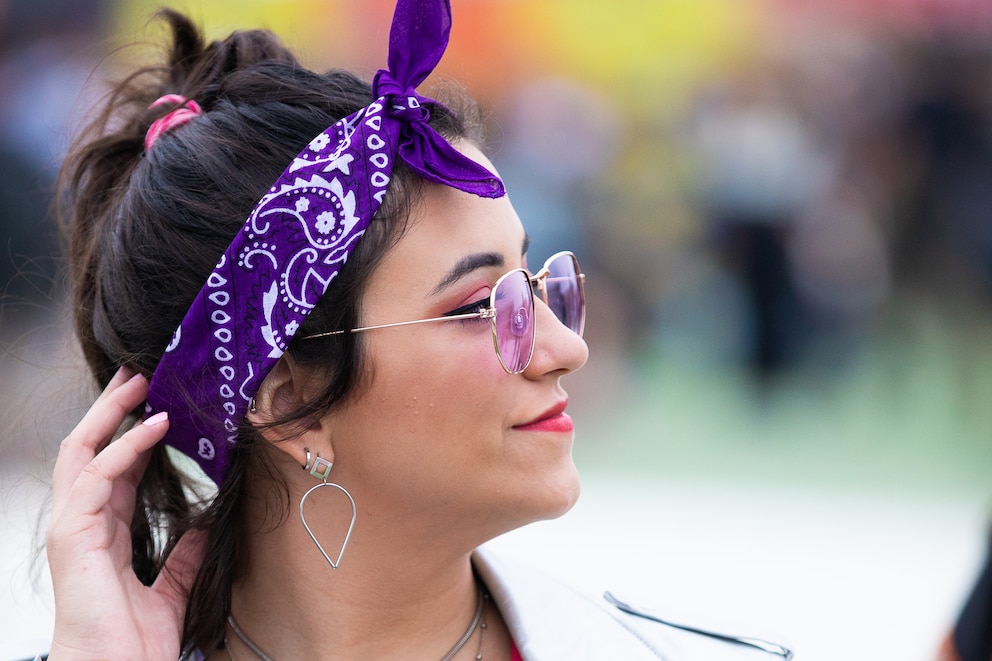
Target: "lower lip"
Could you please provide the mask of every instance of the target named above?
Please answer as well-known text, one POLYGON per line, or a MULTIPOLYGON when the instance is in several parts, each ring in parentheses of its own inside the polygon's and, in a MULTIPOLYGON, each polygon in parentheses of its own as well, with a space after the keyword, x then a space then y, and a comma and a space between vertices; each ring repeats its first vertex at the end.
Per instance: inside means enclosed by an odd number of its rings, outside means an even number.
POLYGON ((556 416, 548 418, 532 423, 515 427, 515 430, 531 432, 570 432, 574 431, 574 425, 572 419, 565 412, 556 416))

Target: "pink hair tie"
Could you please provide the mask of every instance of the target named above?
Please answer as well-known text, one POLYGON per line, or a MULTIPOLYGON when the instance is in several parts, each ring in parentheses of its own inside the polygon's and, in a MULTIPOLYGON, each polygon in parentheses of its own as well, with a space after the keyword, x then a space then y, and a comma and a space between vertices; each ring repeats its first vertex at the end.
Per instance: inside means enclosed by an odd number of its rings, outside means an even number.
POLYGON ((167 94, 159 98, 149 106, 149 110, 167 103, 181 104, 169 113, 152 123, 146 134, 145 141, 145 151, 150 150, 161 135, 174 128, 182 125, 194 118, 203 114, 202 108, 193 100, 189 100, 179 94, 167 94))

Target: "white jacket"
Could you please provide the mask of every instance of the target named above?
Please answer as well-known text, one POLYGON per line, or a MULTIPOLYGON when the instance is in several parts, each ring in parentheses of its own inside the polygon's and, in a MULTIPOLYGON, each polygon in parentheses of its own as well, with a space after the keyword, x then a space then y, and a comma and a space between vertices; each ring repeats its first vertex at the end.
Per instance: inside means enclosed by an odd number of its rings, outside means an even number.
MULTIPOLYGON (((659 617, 650 610, 625 603, 609 594, 596 598, 577 591, 542 572, 480 548, 473 555, 473 565, 495 601, 524 661, 788 661, 793 658, 790 650, 778 644, 754 638, 715 632, 659 617)), ((193 658, 202 659, 197 653, 193 658)))
POLYGON ((646 609, 627 604, 607 593, 599 599, 581 593, 537 570, 500 557, 485 549, 478 549, 473 556, 473 564, 499 608, 524 661, 710 661, 789 661, 793 653, 782 645, 750 637, 720 633, 670 621, 646 609))

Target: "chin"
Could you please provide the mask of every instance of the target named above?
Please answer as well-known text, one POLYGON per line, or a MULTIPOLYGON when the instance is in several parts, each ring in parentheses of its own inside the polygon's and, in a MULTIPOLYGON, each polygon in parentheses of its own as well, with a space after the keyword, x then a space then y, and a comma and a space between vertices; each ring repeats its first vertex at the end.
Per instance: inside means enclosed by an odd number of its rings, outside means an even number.
POLYGON ((540 494, 540 513, 531 521, 548 520, 559 518, 571 510, 577 501, 581 491, 581 484, 579 475, 574 463, 568 462, 567 468, 563 468, 553 479, 545 482, 540 494))
POLYGON ((577 502, 581 489, 580 479, 574 463, 570 461, 550 474, 532 475, 523 479, 516 489, 505 494, 515 493, 515 497, 510 497, 504 500, 500 509, 501 514, 490 521, 497 527, 488 530, 490 539, 535 522, 559 518, 569 511, 577 502))

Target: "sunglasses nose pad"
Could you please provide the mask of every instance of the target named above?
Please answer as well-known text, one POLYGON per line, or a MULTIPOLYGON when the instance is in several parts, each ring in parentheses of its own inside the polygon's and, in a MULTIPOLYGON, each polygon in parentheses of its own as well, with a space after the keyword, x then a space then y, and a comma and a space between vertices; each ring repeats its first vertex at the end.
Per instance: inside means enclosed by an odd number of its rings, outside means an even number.
POLYGON ((512 316, 510 325, 511 331, 515 336, 520 337, 524 336, 529 331, 529 310, 523 306, 519 306, 512 316))

